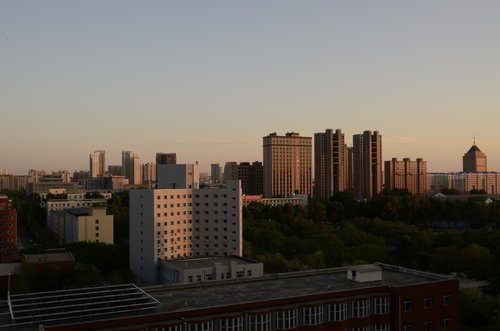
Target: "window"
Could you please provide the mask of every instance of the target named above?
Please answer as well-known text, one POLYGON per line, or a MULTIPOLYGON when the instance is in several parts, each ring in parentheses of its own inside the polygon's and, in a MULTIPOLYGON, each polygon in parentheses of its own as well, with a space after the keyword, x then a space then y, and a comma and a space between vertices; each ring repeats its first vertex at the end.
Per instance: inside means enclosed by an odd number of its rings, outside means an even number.
POLYGON ((329 315, 329 320, 332 321, 342 321, 346 319, 346 302, 340 302, 338 303, 333 303, 328 305, 329 315))
POLYGON ((424 309, 428 309, 432 308, 433 301, 432 297, 426 296, 428 297, 424 297, 424 309))
POLYGON ((390 300, 389 302, 389 297, 379 297, 374 299, 374 314, 379 314, 377 315, 384 314, 388 314, 390 309, 389 310, 390 304, 389 306, 390 300))
POLYGON ((424 331, 430 331, 434 330, 432 328, 432 321, 430 320, 426 320, 424 323, 424 331))
POLYGON ((375 324, 375 326, 374 330, 377 331, 390 331, 390 324, 386 323, 384 324, 375 324))
POLYGON ((242 317, 237 317, 235 318, 228 318, 221 320, 219 320, 219 330, 222 331, 238 331, 242 329, 242 317))
POLYGON ((188 324, 186 329, 188 330, 186 331, 212 331, 213 327, 212 325, 212 321, 208 321, 204 322, 196 322, 188 324))
POLYGON ((352 317, 355 318, 361 318, 365 317, 369 315, 369 300, 367 299, 365 300, 356 300, 352 302, 352 317))
POLYGON ((271 329, 271 313, 262 313, 264 314, 255 315, 251 315, 247 316, 247 320, 248 330, 251 331, 270 331, 271 329))
POLYGON ((413 325, 411 324, 407 324, 403 326, 403 331, 413 331, 413 325))
POLYGON ((447 294, 443 295, 443 305, 450 305, 452 302, 452 295, 449 293, 445 293, 447 294))
POLYGON ((405 299, 403 302, 403 311, 406 312, 411 312, 413 309, 413 300, 411 299, 405 299))
POLYGON ((443 329, 448 330, 446 329, 451 329, 452 325, 452 321, 450 317, 448 317, 443 319, 443 329))
POLYGON ((313 306, 309 307, 304 307, 303 310, 303 324, 306 325, 314 325, 321 324, 323 321, 323 307, 321 306, 313 306))
POLYGON ((292 309, 288 310, 280 311, 276 312, 277 329, 281 329, 282 330, 287 329, 291 329, 297 327, 297 309, 292 309))

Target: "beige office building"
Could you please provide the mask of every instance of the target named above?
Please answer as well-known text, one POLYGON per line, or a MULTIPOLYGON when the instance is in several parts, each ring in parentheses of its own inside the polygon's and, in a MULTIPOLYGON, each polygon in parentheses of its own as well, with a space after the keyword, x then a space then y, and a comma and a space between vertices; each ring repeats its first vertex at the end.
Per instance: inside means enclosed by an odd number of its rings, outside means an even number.
POLYGON ((289 196, 294 193, 312 195, 312 137, 302 137, 297 133, 292 132, 280 137, 275 132, 263 138, 264 181, 264 194, 266 198, 275 197, 284 197, 289 196))
POLYGON ((358 199, 368 199, 372 198, 374 194, 378 193, 382 190, 383 186, 382 157, 382 137, 378 131, 364 131, 363 134, 357 134, 353 136, 353 183, 355 194, 358 199))
POLYGON ((410 193, 415 194, 424 195, 427 187, 426 183, 427 181, 427 162, 420 158, 415 161, 411 161, 409 158, 405 158, 401 161, 399 161, 394 157, 391 161, 385 161, 384 167, 385 181, 385 188, 390 190, 399 189, 404 189, 409 191, 410 193))
POLYGON ((314 138, 314 166, 315 170, 314 183, 314 197, 327 200, 337 192, 348 190, 348 154, 344 138, 344 134, 338 129, 334 131, 328 128, 324 133, 315 133, 314 138))
POLYGON ((51 212, 48 221, 48 226, 51 231, 58 235, 61 242, 65 244, 77 242, 90 242, 114 244, 113 228, 113 215, 106 215, 106 207, 88 207, 86 208, 67 209, 51 212))
POLYGON ((486 154, 481 151, 474 143, 473 145, 463 157, 463 172, 487 172, 487 159, 486 154))

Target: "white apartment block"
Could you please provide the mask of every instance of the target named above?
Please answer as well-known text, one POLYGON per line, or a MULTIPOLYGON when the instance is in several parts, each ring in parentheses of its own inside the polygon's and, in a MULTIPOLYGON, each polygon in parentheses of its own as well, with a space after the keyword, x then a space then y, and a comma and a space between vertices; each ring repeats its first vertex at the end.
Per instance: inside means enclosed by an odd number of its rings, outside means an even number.
POLYGON ((160 261, 190 257, 208 257, 242 255, 242 195, 240 181, 230 181, 224 186, 217 188, 199 188, 199 174, 197 165, 158 165, 158 189, 136 189, 130 191, 130 260, 131 270, 136 274, 139 285, 151 285, 160 283, 160 261))

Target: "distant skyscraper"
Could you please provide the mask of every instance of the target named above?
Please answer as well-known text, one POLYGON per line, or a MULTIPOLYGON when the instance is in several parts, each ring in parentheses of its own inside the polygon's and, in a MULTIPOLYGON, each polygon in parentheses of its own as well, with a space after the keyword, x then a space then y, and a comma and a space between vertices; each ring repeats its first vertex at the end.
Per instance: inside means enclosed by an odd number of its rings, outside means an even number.
POLYGON ((222 182, 222 169, 218 163, 214 164, 211 164, 211 178, 213 183, 218 183, 222 182))
POLYGON ((97 150, 90 154, 90 177, 92 178, 100 176, 103 176, 105 173, 105 151, 103 150, 97 150))
POLYGON ((332 129, 328 129, 323 133, 315 133, 314 138, 315 176, 314 196, 321 199, 328 199, 337 192, 343 191, 347 190, 348 184, 348 180, 347 147, 344 141, 344 135, 338 128, 334 133, 332 129))
POLYGON ((479 149, 475 143, 475 138, 474 143, 467 153, 464 154, 463 159, 463 172, 487 172, 487 158, 485 154, 479 149))
POLYGON ((263 138, 264 181, 264 196, 269 197, 281 196, 285 197, 297 192, 303 194, 312 195, 312 137, 302 137, 297 133, 292 132, 280 137, 275 132, 263 138))
POLYGON ((125 178, 129 179, 129 184, 134 185, 138 185, 142 184, 142 164, 139 157, 133 152, 129 151, 122 151, 122 174, 125 178))
POLYGON ((405 158, 401 161, 398 161, 395 157, 390 161, 385 161, 384 166, 385 184, 385 188, 390 190, 397 189, 405 189, 414 194, 424 195, 426 191, 427 183, 426 185, 427 177, 427 163, 420 158, 415 161, 411 161, 409 158, 405 158))
POLYGON ((157 172, 156 164, 152 163, 146 163, 142 165, 142 182, 146 184, 147 183, 157 182, 156 181, 156 170, 157 172))
POLYGON ((246 162, 242 162, 238 165, 237 162, 226 162, 224 169, 224 181, 235 180, 240 180, 243 194, 248 195, 263 195, 264 191, 264 168, 261 162, 256 161, 252 163, 246 162))
POLYGON ((116 176, 122 176, 122 166, 120 165, 109 165, 108 167, 108 171, 109 175, 116 176))
POLYGON ((374 194, 379 193, 382 189, 383 178, 382 167, 382 138, 378 131, 370 132, 372 131, 364 131, 363 134, 357 134, 353 136, 353 181, 355 193, 358 199, 370 199, 374 194))
POLYGON ((176 153, 156 153, 156 164, 176 164, 176 153))

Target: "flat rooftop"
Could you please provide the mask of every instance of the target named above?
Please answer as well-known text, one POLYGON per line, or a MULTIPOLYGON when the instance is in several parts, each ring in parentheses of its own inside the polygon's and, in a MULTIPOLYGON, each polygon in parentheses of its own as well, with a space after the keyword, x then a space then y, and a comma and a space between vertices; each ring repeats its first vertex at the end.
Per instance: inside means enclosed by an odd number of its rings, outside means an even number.
MULTIPOLYGON (((354 267, 347 267, 267 275, 256 278, 237 279, 185 285, 181 284, 143 288, 145 292, 156 298, 161 303, 154 312, 171 312, 220 306, 290 298, 295 297, 338 292, 348 290, 363 289, 387 286, 393 287, 440 281, 454 278, 435 274, 383 264, 375 264, 382 267, 382 280, 363 282, 355 282, 347 278, 347 271, 354 267)), ((371 269, 372 265, 368 265, 360 268, 371 269)))
POLYGON ((72 254, 69 252, 46 252, 48 253, 34 254, 24 254, 25 259, 27 263, 39 263, 60 262, 74 262, 74 258, 72 254))
POLYGON ((191 269, 195 269, 212 267, 216 264, 219 264, 223 266, 230 266, 231 264, 240 265, 256 264, 260 262, 242 257, 234 256, 229 257, 220 257, 200 258, 188 259, 166 260, 165 263, 171 265, 178 269, 184 269, 182 270, 191 269))

